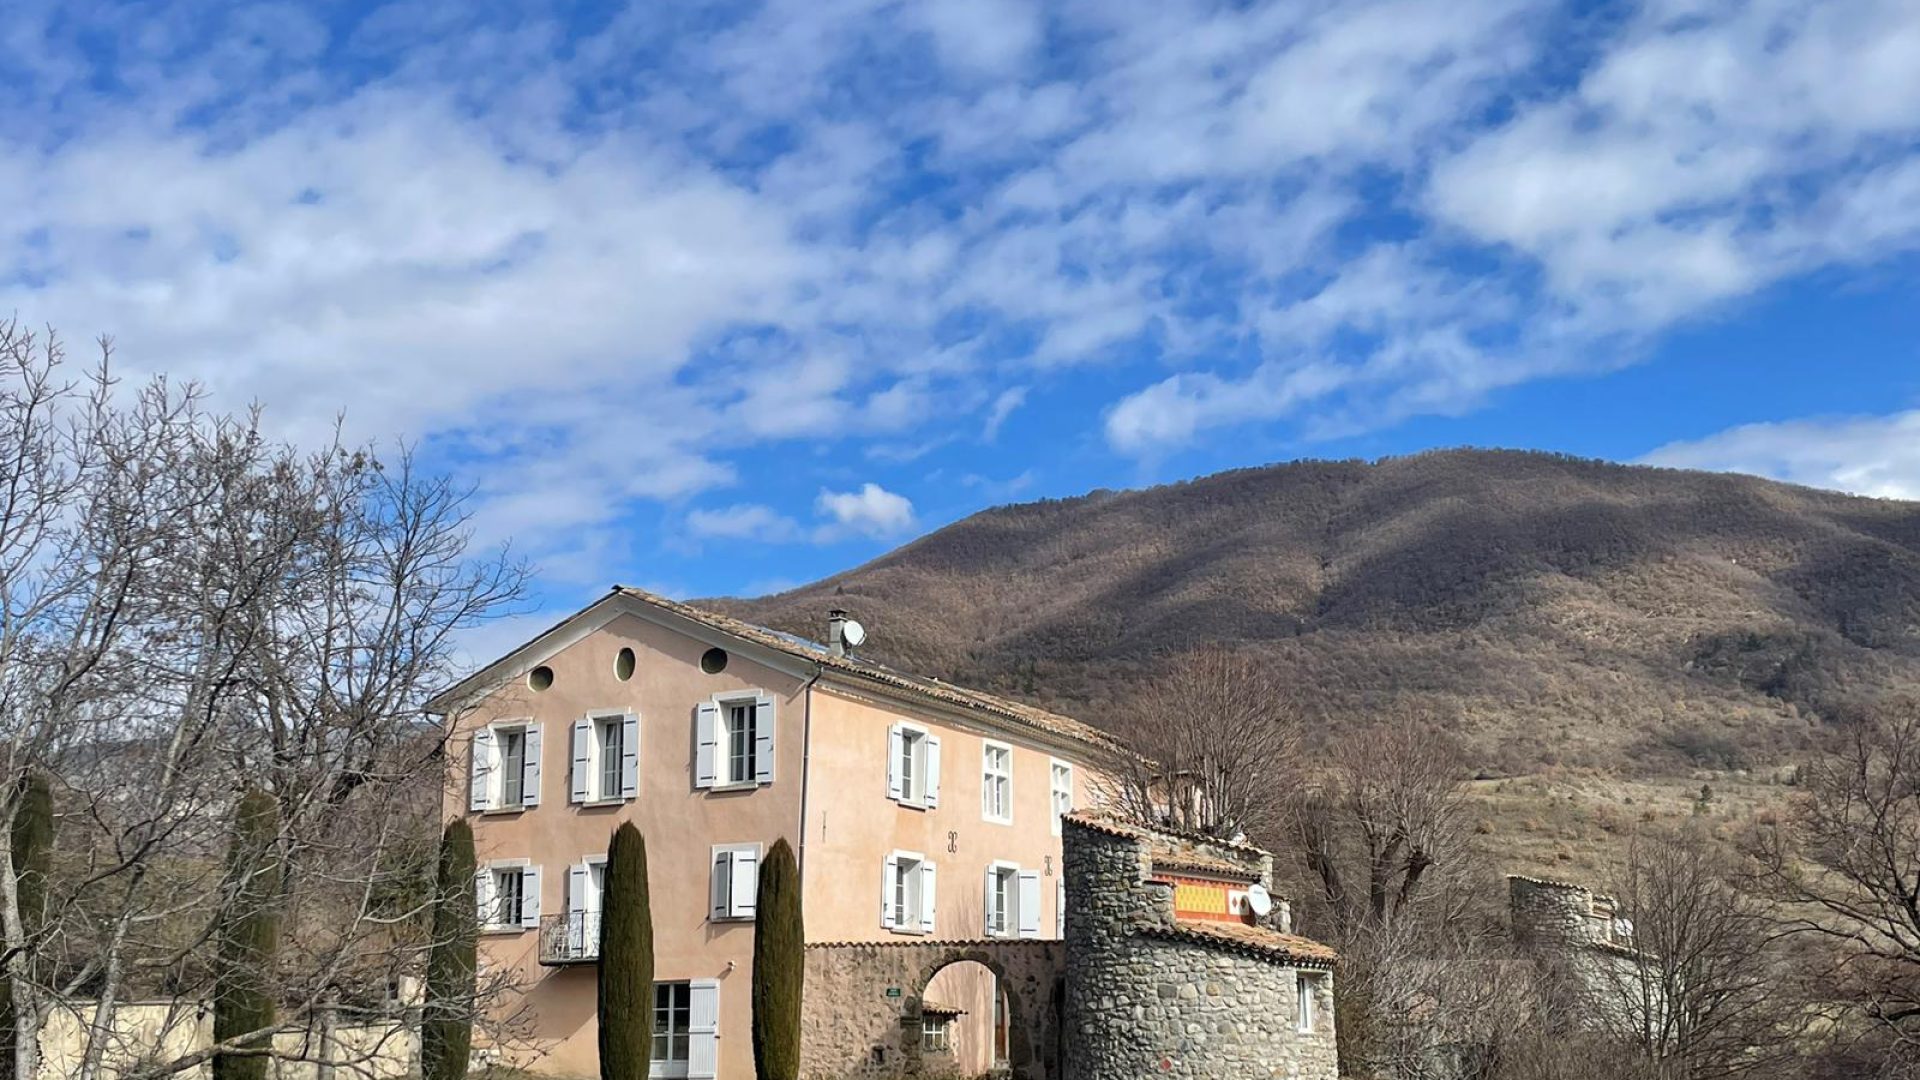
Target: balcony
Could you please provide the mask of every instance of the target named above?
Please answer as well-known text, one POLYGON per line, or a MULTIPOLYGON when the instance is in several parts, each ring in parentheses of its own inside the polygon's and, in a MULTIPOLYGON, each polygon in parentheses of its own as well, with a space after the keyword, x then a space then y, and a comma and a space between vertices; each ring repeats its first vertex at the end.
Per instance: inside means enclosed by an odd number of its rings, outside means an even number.
POLYGON ((597 961, 600 944, 601 916, 599 912, 576 912, 557 915, 545 915, 540 918, 538 949, 539 964, 547 966, 562 966, 593 963, 597 961))

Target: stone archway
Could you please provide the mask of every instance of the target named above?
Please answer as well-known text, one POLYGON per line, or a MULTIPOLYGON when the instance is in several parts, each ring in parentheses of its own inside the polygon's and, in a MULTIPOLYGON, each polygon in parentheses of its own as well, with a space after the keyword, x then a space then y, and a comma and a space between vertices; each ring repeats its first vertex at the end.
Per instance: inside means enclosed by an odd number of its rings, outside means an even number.
POLYGON ((807 946, 802 1073, 807 1078, 881 1080, 924 1075, 920 1036, 921 1005, 926 988, 938 972, 957 963, 976 962, 992 972, 1007 997, 1008 1067, 1013 1080, 1055 1080, 1059 1076, 1060 1024, 1060 984, 1064 975, 1064 943, 1054 940, 987 941, 822 944, 807 946))

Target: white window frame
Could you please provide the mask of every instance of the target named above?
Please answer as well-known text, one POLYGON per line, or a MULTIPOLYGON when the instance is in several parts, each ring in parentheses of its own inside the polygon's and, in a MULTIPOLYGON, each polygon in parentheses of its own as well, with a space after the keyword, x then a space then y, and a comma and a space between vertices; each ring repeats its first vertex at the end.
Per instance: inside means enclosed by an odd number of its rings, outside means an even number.
POLYGON ((1320 1010, 1318 996, 1320 989, 1321 975, 1302 971, 1296 973, 1297 1011, 1296 1033, 1311 1034, 1316 1030, 1320 1010))
POLYGON ((700 711, 711 710, 713 743, 708 747, 701 738, 709 721, 703 718, 698 719, 695 736, 695 783, 698 788, 717 791, 748 789, 773 783, 777 761, 778 701, 768 692, 760 688, 717 693, 699 706, 700 711), (743 706, 749 710, 753 726, 744 776, 734 774, 736 762, 732 750, 734 728, 732 724, 733 709, 743 706), (712 771, 710 779, 700 773, 703 752, 712 771))
POLYGON ((996 859, 988 865, 984 882, 983 936, 994 938, 1012 938, 1017 936, 1019 921, 1019 879, 1021 867, 1016 863, 996 859))
POLYGON ((992 740, 982 740, 982 800, 981 809, 983 821, 1005 825, 1013 825, 1014 789, 1014 748, 1011 744, 992 740), (1005 802, 1004 813, 996 813, 992 798, 996 779, 1004 779, 1005 802), (995 751, 1002 751, 1005 755, 1005 773, 996 772, 992 766, 995 751))
POLYGON ((1073 810, 1073 794, 1075 783, 1075 770, 1072 762, 1050 756, 1048 769, 1051 830, 1053 837, 1062 836, 1062 817, 1073 810), (1065 788, 1060 787, 1059 772, 1065 771, 1065 788))
POLYGON ((617 801, 622 799, 621 766, 617 760, 613 766, 612 791, 608 791, 606 733, 611 730, 619 733, 622 757, 626 752, 625 739, 628 714, 624 713, 598 713, 590 715, 589 766, 589 801, 617 801))
POLYGON ((661 980, 654 983, 656 1001, 649 1006, 655 1010, 654 1037, 665 1034, 671 1047, 671 1031, 661 1032, 658 1026, 658 1009, 657 998, 661 987, 684 987, 687 997, 688 1030, 679 1032, 688 1047, 687 1057, 679 1059, 668 1059, 653 1058, 651 1041, 649 1046, 650 1066, 648 1075, 652 1077, 669 1078, 687 1078, 691 1057, 692 984, 690 980, 661 980))
POLYGON ((888 760, 889 798, 904 807, 922 810, 935 809, 939 806, 941 739, 929 729, 919 724, 902 721, 889 727, 888 760))
POLYGON ((514 718, 494 721, 484 726, 486 737, 484 748, 486 755, 484 805, 477 808, 484 812, 513 813, 539 806, 542 780, 542 725, 530 718, 514 718), (508 734, 517 734, 523 737, 523 752, 521 762, 521 798, 518 803, 505 803, 506 775, 502 740, 508 734))
MULTIPOLYGON (((481 933, 498 934, 520 933, 526 930, 537 928, 541 911, 540 898, 541 877, 540 868, 527 859, 490 860, 477 868, 476 890, 481 887, 478 879, 484 874, 485 885, 484 908, 488 915, 477 923, 481 933), (519 922, 506 923, 497 921, 498 880, 503 874, 517 874, 521 894, 521 909, 519 922)), ((476 910, 480 910, 482 897, 476 894, 476 910)))
POLYGON ((933 875, 937 891, 937 876, 933 863, 921 852, 894 849, 884 860, 883 928, 900 935, 926 936, 934 933, 934 925, 927 916, 937 905, 937 897, 927 895, 928 878, 933 875))
POLYGON ((922 1015, 921 1023, 922 1049, 923 1053, 952 1054, 952 1029, 954 1016, 942 1014, 935 1016, 922 1015))
POLYGON ((709 863, 709 922, 753 922, 756 917, 758 876, 764 855, 762 844, 756 842, 712 845, 709 863), (753 871, 752 887, 741 896, 734 857, 743 853, 752 855, 753 871), (720 874, 726 873, 726 895, 718 905, 714 902, 721 894, 720 874))

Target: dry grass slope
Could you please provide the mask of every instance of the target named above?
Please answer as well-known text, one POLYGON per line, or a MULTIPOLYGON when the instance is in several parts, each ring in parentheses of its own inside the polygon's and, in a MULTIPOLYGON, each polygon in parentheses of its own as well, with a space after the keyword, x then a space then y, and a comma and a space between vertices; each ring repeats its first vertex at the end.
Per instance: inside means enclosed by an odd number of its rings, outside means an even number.
POLYGON ((1657 774, 1773 765, 1804 747, 1836 705, 1920 689, 1920 504, 1855 498, 1746 477, 1644 468, 1533 453, 1457 449, 1371 463, 1309 461, 1224 473, 1174 485, 998 508, 974 515, 858 568, 782 595, 714 605, 756 622, 816 637, 823 609, 844 605, 871 629, 870 657, 1065 710, 1099 725, 1172 650, 1215 640, 1255 649, 1336 723, 1411 707, 1459 730, 1487 770, 1514 774, 1557 765, 1657 774))

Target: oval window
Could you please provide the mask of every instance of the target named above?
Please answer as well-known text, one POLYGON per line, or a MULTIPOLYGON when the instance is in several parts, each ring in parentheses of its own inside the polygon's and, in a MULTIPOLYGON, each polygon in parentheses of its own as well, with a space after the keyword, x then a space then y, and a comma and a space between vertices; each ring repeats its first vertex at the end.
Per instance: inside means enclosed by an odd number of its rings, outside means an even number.
POLYGON ((554 676, 550 667, 542 665, 530 670, 528 677, 528 684, 534 691, 544 691, 552 685, 554 676))
POLYGON ((635 654, 633 648, 623 648, 617 653, 615 666, 616 676, 621 681, 630 680, 634 673, 636 662, 635 654))
POLYGON ((723 672, 727 667, 729 658, 727 652, 723 649, 715 647, 707 650, 703 655, 700 662, 702 670, 708 674, 717 674, 723 672))

